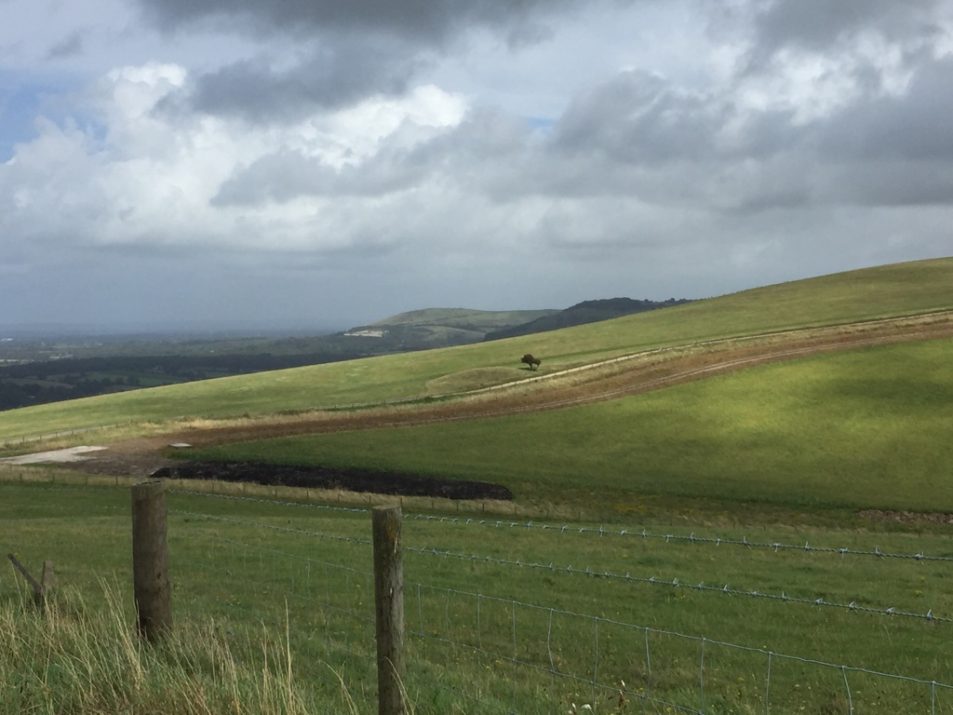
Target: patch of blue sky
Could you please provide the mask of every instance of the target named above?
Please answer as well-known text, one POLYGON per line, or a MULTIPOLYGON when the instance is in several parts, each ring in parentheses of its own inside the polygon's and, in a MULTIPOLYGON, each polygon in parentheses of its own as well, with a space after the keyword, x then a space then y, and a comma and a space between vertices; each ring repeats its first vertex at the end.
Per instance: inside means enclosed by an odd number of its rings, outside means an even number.
POLYGON ((523 119, 534 134, 544 137, 548 136, 552 132, 557 120, 550 117, 530 116, 523 119))
POLYGON ((37 119, 41 116, 57 124, 73 123, 98 140, 104 135, 105 129, 93 116, 76 107, 68 98, 70 93, 76 86, 70 78, 60 78, 33 76, 25 76, 21 73, 11 73, 0 70, 0 164, 12 158, 16 144, 27 142, 37 135, 37 119))

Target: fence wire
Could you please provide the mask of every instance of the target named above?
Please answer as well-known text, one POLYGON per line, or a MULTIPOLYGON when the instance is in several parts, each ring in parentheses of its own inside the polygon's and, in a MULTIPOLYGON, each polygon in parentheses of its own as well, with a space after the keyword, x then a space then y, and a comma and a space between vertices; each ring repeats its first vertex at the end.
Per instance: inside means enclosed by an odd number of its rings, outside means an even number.
POLYGON ((845 547, 815 546, 806 541, 802 544, 787 543, 782 541, 751 541, 746 537, 738 538, 698 535, 693 531, 686 535, 668 532, 653 532, 644 528, 632 527, 623 528, 604 525, 592 526, 581 526, 543 522, 475 518, 425 514, 408 514, 408 519, 468 526, 478 526, 503 529, 540 530, 562 535, 578 535, 602 537, 624 537, 665 542, 671 544, 687 544, 717 546, 728 546, 771 551, 776 553, 787 552, 830 554, 842 556, 857 556, 904 560, 953 563, 953 556, 926 554, 922 552, 894 552, 881 550, 878 545, 868 549, 845 547))
MULTIPOLYGON (((790 683, 780 683, 779 671, 785 663, 829 673, 824 686, 837 693, 833 682, 839 679, 841 696, 849 713, 854 713, 856 697, 851 682, 858 678, 873 678, 913 689, 932 715, 936 714, 942 696, 953 694, 953 684, 773 651, 722 640, 613 619, 527 601, 409 580, 404 586, 408 638, 421 644, 436 644, 535 674, 539 678, 565 683, 577 695, 586 690, 587 698, 578 698, 578 709, 568 712, 584 712, 583 705, 595 708, 597 703, 632 703, 657 710, 701 714, 725 706, 724 683, 719 680, 718 662, 722 651, 739 654, 762 669, 759 685, 752 666, 748 693, 769 714, 790 696, 790 683), (618 662, 618 652, 637 653, 642 647, 641 664, 626 680, 618 676, 620 661, 632 668, 631 655, 618 662), (672 641, 687 645, 686 649, 664 648, 672 641), (680 683, 669 683, 672 671, 680 674, 680 683), (671 661, 676 658, 684 662, 676 667, 671 661), (615 661, 609 644, 615 643, 615 661)), ((241 554, 254 554, 274 565, 276 558, 306 566, 308 574, 284 592, 310 608, 316 605, 369 625, 374 621, 370 603, 363 610, 338 605, 355 599, 354 591, 333 584, 335 598, 323 598, 311 589, 311 568, 322 570, 326 584, 329 572, 348 575, 363 582, 361 588, 368 592, 374 574, 369 570, 215 535, 214 541, 241 554)), ((573 706, 565 692, 551 696, 561 706, 573 706)))
MULTIPOLYGON (((830 600, 823 597, 809 597, 789 594, 785 592, 776 593, 753 589, 736 588, 727 583, 709 584, 702 582, 695 583, 674 577, 670 579, 610 570, 534 561, 503 558, 483 554, 459 552, 433 547, 414 547, 404 545, 405 552, 424 556, 458 560, 514 568, 540 571, 621 582, 692 591, 709 595, 737 596, 800 605, 837 609, 880 616, 904 618, 940 623, 952 623, 953 618, 935 614, 932 608, 924 612, 916 612, 892 606, 878 606, 859 603, 855 600, 844 602, 830 600)), ((175 510, 180 515, 217 521, 333 541, 365 545, 372 544, 369 539, 339 535, 316 531, 184 510, 175 510)))
POLYGON ((642 584, 708 593, 770 600, 787 603, 839 609, 876 615, 907 618, 944 623, 953 622, 953 618, 934 614, 932 608, 923 614, 894 607, 863 605, 853 601, 847 603, 831 601, 821 597, 814 598, 791 595, 784 592, 774 593, 734 588, 729 584, 717 585, 687 582, 675 577, 671 579, 617 572, 603 569, 581 568, 568 565, 508 559, 472 553, 457 552, 432 548, 405 547, 406 551, 419 554, 510 567, 547 571, 591 578, 642 584))
MULTIPOLYGON (((636 526, 622 527, 602 524, 591 526, 531 520, 493 519, 431 514, 405 511, 403 515, 405 520, 473 527, 546 532, 560 536, 612 537, 663 542, 669 544, 685 544, 702 546, 729 547, 778 553, 830 554, 845 557, 858 557, 926 562, 953 563, 953 555, 930 554, 923 551, 909 552, 883 550, 878 546, 863 548, 842 546, 816 545, 809 542, 793 543, 780 540, 749 540, 745 535, 740 538, 705 534, 702 527, 684 527, 691 530, 688 534, 656 531, 636 526)), ((370 514, 371 508, 313 503, 235 495, 216 494, 176 488, 169 493, 195 496, 354 514, 359 513, 370 514)))

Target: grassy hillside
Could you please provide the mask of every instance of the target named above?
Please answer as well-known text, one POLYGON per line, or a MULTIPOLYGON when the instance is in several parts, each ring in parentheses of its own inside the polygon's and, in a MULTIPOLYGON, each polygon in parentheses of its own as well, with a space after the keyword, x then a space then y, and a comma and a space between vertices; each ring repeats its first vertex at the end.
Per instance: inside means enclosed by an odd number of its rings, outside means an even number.
POLYGON ((600 510, 608 517, 637 511, 654 498, 721 504, 733 511, 746 501, 794 510, 878 508, 898 510, 953 511, 953 482, 947 477, 953 464, 953 370, 953 339, 863 349, 756 368, 642 395, 573 408, 491 419, 446 423, 410 428, 316 435, 229 445, 203 451, 199 456, 212 459, 266 461, 384 469, 496 482, 510 487, 520 501, 565 504, 581 503, 600 510))
POLYGON ((471 387, 518 379, 527 375, 517 361, 527 351, 543 359, 542 373, 659 346, 688 344, 698 341, 813 325, 824 325, 942 309, 953 308, 953 258, 884 266, 761 288, 691 304, 558 331, 475 345, 359 360, 124 393, 0 413, 0 441, 96 425, 145 420, 166 420, 187 416, 217 418, 421 398, 441 393, 441 385, 471 387))

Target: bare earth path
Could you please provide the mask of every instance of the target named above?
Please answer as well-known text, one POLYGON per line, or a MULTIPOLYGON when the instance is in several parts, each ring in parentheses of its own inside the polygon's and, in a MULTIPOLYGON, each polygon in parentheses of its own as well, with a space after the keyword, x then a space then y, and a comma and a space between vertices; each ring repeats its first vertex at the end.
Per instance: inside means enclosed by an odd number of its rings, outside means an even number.
POLYGON ((181 442, 202 446, 302 434, 408 426, 500 416, 567 407, 619 398, 769 363, 781 362, 817 354, 895 343, 953 337, 953 310, 924 315, 821 328, 812 328, 649 351, 467 393, 437 401, 288 416, 202 424, 154 437, 137 438, 109 445, 109 449, 83 461, 82 470, 114 474, 147 474, 170 462, 160 454, 170 443, 181 442))

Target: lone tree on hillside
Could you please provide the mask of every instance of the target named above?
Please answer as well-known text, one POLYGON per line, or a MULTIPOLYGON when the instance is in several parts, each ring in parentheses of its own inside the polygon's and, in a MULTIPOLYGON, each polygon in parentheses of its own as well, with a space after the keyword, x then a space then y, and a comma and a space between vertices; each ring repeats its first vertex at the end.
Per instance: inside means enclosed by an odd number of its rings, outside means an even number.
POLYGON ((527 353, 521 358, 521 362, 527 365, 530 370, 535 370, 541 364, 541 360, 535 357, 531 354, 527 353))

